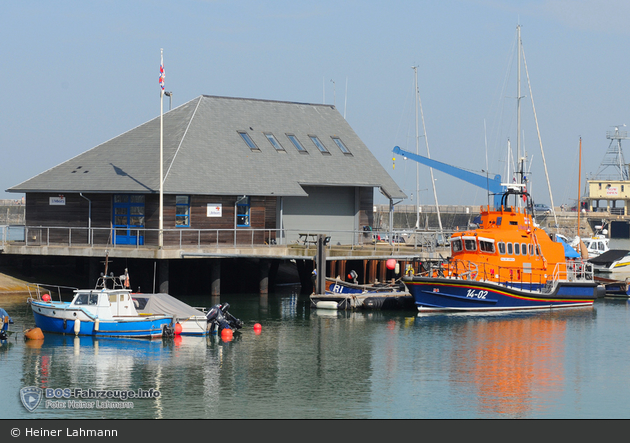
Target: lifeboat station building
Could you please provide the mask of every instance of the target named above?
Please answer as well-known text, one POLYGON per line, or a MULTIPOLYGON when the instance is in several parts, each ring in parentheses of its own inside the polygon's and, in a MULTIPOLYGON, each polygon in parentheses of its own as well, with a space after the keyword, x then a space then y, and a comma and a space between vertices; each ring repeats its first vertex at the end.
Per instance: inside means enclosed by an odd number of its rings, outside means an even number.
MULTIPOLYGON (((288 245, 311 243, 317 234, 325 234, 333 245, 355 245, 367 239, 365 233, 373 224, 374 192, 382 192, 391 202, 406 196, 334 106, 328 105, 202 95, 15 186, 6 191, 25 194, 25 241, 4 245, 3 254, 99 257, 114 257, 113 263, 134 259, 149 259, 159 262, 160 290, 168 290, 168 263, 185 258, 291 257, 288 245)), ((218 279, 216 267, 211 273, 218 279)))

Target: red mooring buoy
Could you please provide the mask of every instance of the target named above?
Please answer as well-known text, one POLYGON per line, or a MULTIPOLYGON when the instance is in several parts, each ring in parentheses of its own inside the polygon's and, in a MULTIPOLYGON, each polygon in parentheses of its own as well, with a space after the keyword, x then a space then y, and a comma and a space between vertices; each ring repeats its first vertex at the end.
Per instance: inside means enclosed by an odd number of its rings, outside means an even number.
POLYGON ((225 341, 231 341, 233 337, 233 332, 232 330, 228 328, 224 328, 221 332, 221 338, 225 341))

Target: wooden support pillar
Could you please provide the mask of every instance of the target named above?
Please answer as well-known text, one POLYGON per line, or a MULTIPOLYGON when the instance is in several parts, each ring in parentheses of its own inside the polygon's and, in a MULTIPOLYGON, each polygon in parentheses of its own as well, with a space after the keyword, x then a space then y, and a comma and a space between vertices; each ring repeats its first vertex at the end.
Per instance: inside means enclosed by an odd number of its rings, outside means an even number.
POLYGON ((210 259, 210 276, 211 296, 220 296, 220 284, 221 264, 220 259, 210 259))
POLYGON ((380 260, 378 264, 379 264, 379 281, 382 283, 386 281, 386 270, 385 261, 380 260))
POLYGON ((369 278, 367 282, 365 283, 369 284, 374 283, 376 278, 377 278, 377 269, 378 261, 376 260, 370 260, 370 265, 369 278))
POLYGON ((316 293, 319 294, 325 294, 326 270, 326 253, 325 236, 321 234, 318 234, 317 244, 316 267, 317 272, 315 285, 316 293))
POLYGON ((332 260, 328 262, 330 268, 328 274, 331 278, 335 278, 338 276, 337 273, 337 262, 334 260, 332 260))
POLYGON ((367 268, 368 260, 363 260, 363 267, 362 280, 362 284, 367 284, 368 280, 368 274, 367 276, 368 270, 368 266, 367 268))
POLYGON ((269 279, 270 261, 266 259, 261 259, 259 262, 259 294, 263 296, 268 295, 269 289, 269 279))
POLYGON ((169 261, 165 259, 161 259, 163 260, 159 260, 159 280, 158 291, 161 293, 169 293, 169 261))
POLYGON ((340 275, 342 280, 346 280, 346 260, 343 260, 339 262, 339 267, 338 265, 340 275))

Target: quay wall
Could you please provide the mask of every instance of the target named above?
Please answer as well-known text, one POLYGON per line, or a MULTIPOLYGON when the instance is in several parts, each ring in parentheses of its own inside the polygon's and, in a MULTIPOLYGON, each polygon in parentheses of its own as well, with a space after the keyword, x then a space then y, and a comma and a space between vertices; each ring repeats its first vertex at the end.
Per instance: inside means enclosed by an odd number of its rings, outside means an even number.
POLYGON ((21 200, 0 200, 0 225, 23 225, 25 222, 25 206, 21 200))
MULTIPOLYGON (((434 231, 439 230, 441 221, 442 229, 448 232, 466 229, 479 214, 480 206, 463 206, 441 205, 439 218, 435 206, 420 206, 420 229, 434 231)), ((578 213, 570 211, 561 211, 559 207, 556 212, 556 219, 552 214, 536 215, 536 221, 543 228, 554 229, 557 222, 559 233, 571 238, 576 236, 578 231, 578 213)), ((393 230, 409 230, 414 229, 417 219, 415 206, 406 205, 404 206, 395 206, 393 217, 393 230)), ((580 214, 580 236, 591 236, 596 225, 601 224, 605 214, 600 217, 597 213, 580 214)), ((375 230, 389 231, 389 219, 388 205, 375 205, 375 230)))

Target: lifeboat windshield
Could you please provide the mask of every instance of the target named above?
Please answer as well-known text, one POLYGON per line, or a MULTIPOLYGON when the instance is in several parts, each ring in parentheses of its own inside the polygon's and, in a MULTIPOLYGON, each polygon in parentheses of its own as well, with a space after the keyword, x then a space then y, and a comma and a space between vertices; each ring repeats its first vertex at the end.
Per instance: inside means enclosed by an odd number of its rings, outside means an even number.
POLYGON ((464 241, 464 247, 466 251, 473 251, 473 252, 477 250, 477 242, 475 237, 461 237, 464 241))
POLYGON ((463 250, 463 247, 461 238, 456 238, 451 241, 451 246, 453 255, 454 254, 460 252, 463 250))
POLYGON ((479 247, 480 251, 485 253, 494 254, 495 252, 495 244, 494 239, 482 238, 480 236, 479 241, 479 247))

